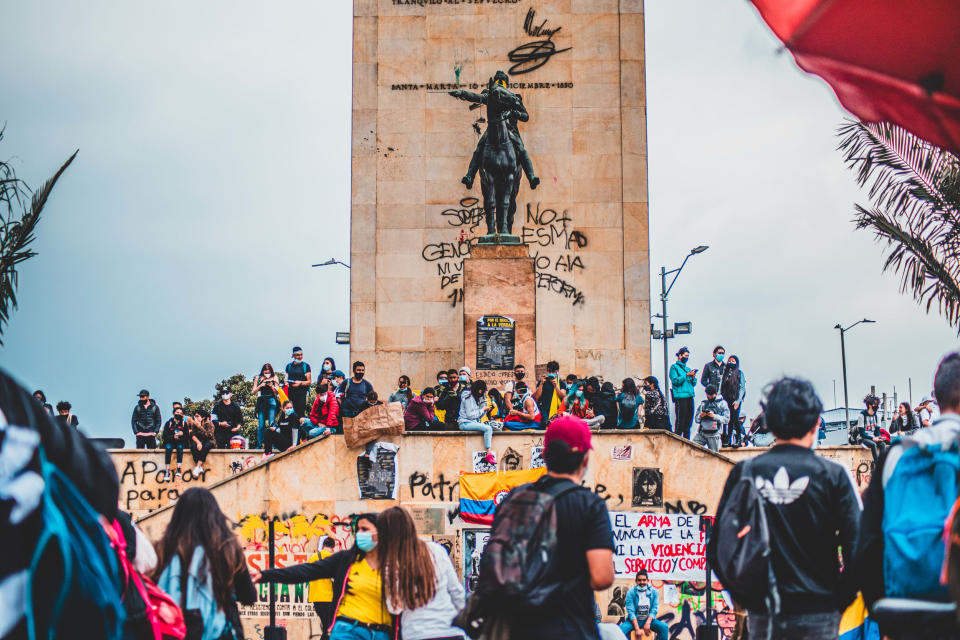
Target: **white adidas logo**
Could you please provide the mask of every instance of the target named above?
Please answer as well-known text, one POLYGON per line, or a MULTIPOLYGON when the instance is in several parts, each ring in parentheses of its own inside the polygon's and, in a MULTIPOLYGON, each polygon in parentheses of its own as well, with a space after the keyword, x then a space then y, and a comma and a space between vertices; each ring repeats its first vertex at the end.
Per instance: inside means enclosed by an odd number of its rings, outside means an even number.
POLYGON ((772 504, 790 504, 801 496, 809 484, 809 477, 805 476, 791 482, 788 473, 782 465, 776 473, 772 482, 760 477, 754 478, 757 488, 763 497, 772 504))

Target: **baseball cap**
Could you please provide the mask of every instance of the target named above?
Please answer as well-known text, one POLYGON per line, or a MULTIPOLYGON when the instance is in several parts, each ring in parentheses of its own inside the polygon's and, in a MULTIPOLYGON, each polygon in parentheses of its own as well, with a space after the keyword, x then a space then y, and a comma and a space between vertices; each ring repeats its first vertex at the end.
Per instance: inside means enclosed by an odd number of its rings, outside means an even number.
POLYGON ((332 377, 341 377, 345 378, 346 377, 344 373, 341 370, 337 369, 338 370, 334 370, 331 374, 332 377))
POLYGON ((929 402, 932 402, 932 398, 928 396, 924 396, 921 401, 920 404, 922 405, 929 402))
POLYGON ((294 346, 292 349, 292 353, 294 354, 298 352, 302 352, 302 348, 299 346, 294 346))
POLYGON ((138 394, 139 397, 149 396, 150 394, 148 390, 146 389, 141 389, 139 393, 138 394))
POLYGON ((570 447, 570 451, 575 453, 584 452, 592 448, 590 431, 585 421, 575 416, 565 415, 550 422, 547 427, 544 442, 544 448, 549 447, 550 443, 555 440, 563 441, 570 447))
POLYGON ((471 370, 468 366, 464 365, 459 370, 459 372, 465 372, 469 377, 471 374, 471 370))

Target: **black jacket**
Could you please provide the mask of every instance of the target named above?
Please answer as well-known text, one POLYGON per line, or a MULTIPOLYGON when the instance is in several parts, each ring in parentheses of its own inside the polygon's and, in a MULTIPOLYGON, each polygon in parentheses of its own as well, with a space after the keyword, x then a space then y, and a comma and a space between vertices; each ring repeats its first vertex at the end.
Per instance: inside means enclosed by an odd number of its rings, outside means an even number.
POLYGON ((176 418, 172 417, 164 424, 162 432, 162 439, 164 444, 170 443, 175 444, 186 444, 188 441, 188 434, 189 430, 185 417, 181 422, 177 423, 176 418), (178 438, 175 434, 178 429, 181 433, 178 438))
POLYGON ((591 394, 585 394, 588 401, 593 409, 595 416, 604 415, 605 419, 601 428, 607 429, 612 428, 616 428, 618 420, 618 408, 615 393, 611 390, 604 390, 591 394))
POLYGON ((243 421, 243 414, 241 408, 234 402, 227 404, 220 400, 213 408, 211 414, 216 429, 221 430, 232 430, 232 428, 242 425, 243 421))
MULTIPOLYGON (((262 572, 261 582, 268 583, 295 584, 314 581, 320 579, 332 579, 335 606, 334 619, 345 594, 347 578, 351 565, 363 558, 365 554, 355 545, 349 549, 335 553, 311 563, 306 563, 278 569, 269 569, 262 572)), ((395 632, 398 618, 394 615, 394 624, 395 632)))
POLYGON ((160 410, 155 400, 150 399, 146 408, 141 402, 137 402, 134 408, 131 420, 132 430, 134 434, 141 432, 148 432, 156 434, 160 431, 162 423, 160 410))
MULTIPOLYGON (((755 479, 762 479, 760 492, 764 499, 772 549, 772 562, 784 614, 842 611, 853 601, 856 591, 852 568, 859 530, 860 506, 851 476, 841 465, 816 455, 812 450, 794 445, 777 445, 754 459, 751 471, 755 479), (846 570, 841 576, 837 550, 840 546, 846 570)), ((722 514, 728 494, 741 476, 742 462, 731 469, 716 513, 722 514)), ((717 557, 707 557, 712 565, 717 557)))

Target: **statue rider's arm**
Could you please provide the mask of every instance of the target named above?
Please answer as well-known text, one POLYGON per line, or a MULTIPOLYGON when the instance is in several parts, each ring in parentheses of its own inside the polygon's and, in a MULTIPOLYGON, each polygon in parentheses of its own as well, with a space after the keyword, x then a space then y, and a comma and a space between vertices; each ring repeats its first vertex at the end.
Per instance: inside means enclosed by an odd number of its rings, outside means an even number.
POLYGON ((526 122, 529 120, 529 116, 522 102, 522 98, 518 95, 515 97, 517 98, 516 103, 511 109, 513 114, 517 119, 522 122, 526 122))
POLYGON ((486 104, 487 98, 486 94, 479 94, 463 90, 453 90, 448 92, 451 96, 459 99, 480 104, 486 104))

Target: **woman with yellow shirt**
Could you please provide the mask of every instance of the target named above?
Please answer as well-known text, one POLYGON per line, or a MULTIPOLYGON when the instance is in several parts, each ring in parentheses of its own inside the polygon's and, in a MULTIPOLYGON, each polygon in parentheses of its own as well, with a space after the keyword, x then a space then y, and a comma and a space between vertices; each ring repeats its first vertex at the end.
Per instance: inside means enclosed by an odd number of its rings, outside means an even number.
POLYGON ((295 584, 326 578, 333 579, 334 622, 329 630, 331 640, 390 640, 397 635, 393 617, 387 609, 382 591, 378 554, 374 550, 377 544, 376 514, 363 514, 357 518, 354 535, 356 543, 353 547, 313 562, 260 572, 253 570, 251 574, 255 582, 295 584))

